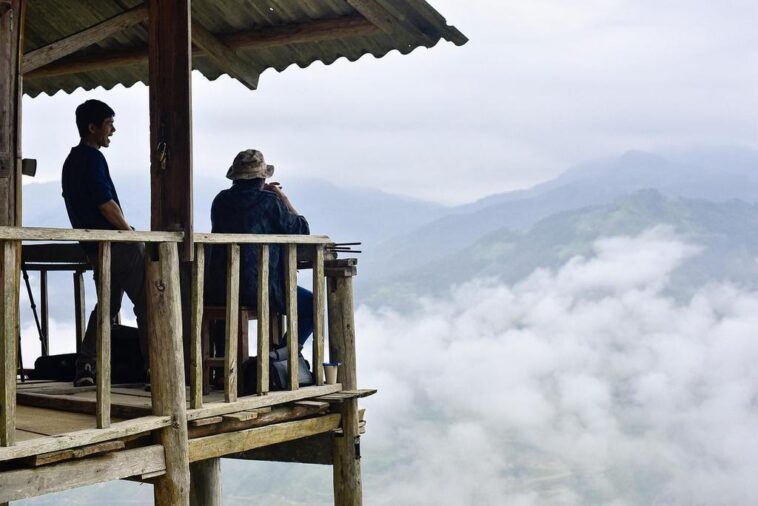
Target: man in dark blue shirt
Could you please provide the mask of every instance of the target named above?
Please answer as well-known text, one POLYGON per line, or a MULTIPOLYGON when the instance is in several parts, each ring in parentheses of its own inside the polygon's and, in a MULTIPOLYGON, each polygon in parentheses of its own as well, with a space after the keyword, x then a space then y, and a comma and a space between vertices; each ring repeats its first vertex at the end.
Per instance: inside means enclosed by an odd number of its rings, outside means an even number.
MULTIPOLYGON (((88 100, 76 108, 76 123, 81 140, 79 144, 72 148, 64 163, 62 171, 62 192, 70 222, 75 229, 133 230, 124 217, 116 190, 110 175, 108 165, 100 149, 109 146, 111 137, 116 130, 114 126, 114 111, 105 103, 95 100, 88 100)), ((144 245, 135 243, 113 243, 111 249, 111 319, 120 311, 122 297, 125 292, 134 304, 134 310, 138 325, 143 361, 147 365, 146 306, 144 283, 144 245)), ((76 367, 74 386, 94 386, 96 371, 96 318, 97 306, 90 316, 76 367)), ((95 283, 98 283, 97 261, 98 243, 82 241, 81 245, 95 271, 95 283)))
MULTIPOLYGON (((217 233, 284 234, 310 234, 308 221, 298 213, 277 183, 266 184, 265 179, 273 175, 274 167, 266 164, 260 150, 247 150, 238 154, 226 176, 234 182, 231 188, 221 191, 214 199, 211 210, 212 232, 217 233)), ((213 304, 226 304, 226 290, 227 248, 224 244, 210 247, 208 266, 206 273, 206 302, 213 304)), ((258 252, 257 245, 242 245, 240 259, 240 303, 255 308, 257 301, 258 252)), ((270 249, 269 284, 271 310, 282 313, 286 311, 284 292, 284 267, 280 246, 272 245, 270 249)), ((298 319, 298 340, 301 348, 313 331, 312 292, 298 286, 297 291, 298 319)))

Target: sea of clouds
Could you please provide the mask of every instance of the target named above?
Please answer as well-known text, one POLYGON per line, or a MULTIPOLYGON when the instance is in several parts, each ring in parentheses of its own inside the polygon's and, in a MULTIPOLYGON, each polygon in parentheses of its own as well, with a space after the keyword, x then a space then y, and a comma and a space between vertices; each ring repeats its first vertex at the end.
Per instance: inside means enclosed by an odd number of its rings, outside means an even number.
MULTIPOLYGON (((722 284, 702 286, 690 300, 680 301, 666 293, 670 274, 701 250, 660 226, 633 237, 611 237, 596 241, 593 255, 573 258, 558 270, 538 270, 511 287, 494 280, 478 280, 451 289, 447 297, 423 300, 422 309, 411 315, 360 307, 355 315, 359 346, 359 383, 380 389, 377 395, 366 399, 368 431, 362 440, 364 496, 366 505, 542 505, 546 504, 661 505, 745 505, 758 503, 758 480, 752 479, 758 462, 758 294, 722 284)), ((223 461, 225 504, 323 504, 331 503, 331 473, 329 467, 223 461)), ((103 497, 119 497, 118 504, 137 504, 152 497, 148 486, 110 484, 58 496, 57 503, 94 504, 103 497)), ((54 504, 51 496, 32 500, 28 504, 54 504)))
POLYGON ((360 349, 360 385, 379 387, 379 395, 366 400, 368 433, 364 440, 364 483, 368 504, 688 504, 755 504, 758 500, 758 481, 751 479, 758 462, 758 296, 727 285, 703 286, 688 302, 678 302, 666 293, 670 273, 700 250, 676 237, 668 228, 655 228, 635 237, 613 237, 596 241, 592 257, 575 257, 558 270, 538 270, 512 287, 484 279, 456 287, 442 300, 425 300, 421 312, 408 316, 361 307, 357 315, 360 349))

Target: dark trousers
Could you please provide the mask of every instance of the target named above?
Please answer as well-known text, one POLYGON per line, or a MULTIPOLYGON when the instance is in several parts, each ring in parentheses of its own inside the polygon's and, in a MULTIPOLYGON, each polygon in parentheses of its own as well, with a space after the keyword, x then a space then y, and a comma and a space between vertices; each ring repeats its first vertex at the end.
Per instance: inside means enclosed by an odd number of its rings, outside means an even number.
MULTIPOLYGON (((111 319, 115 318, 121 308, 122 299, 125 292, 134 305, 134 313, 137 320, 140 348, 145 365, 149 363, 147 332, 147 319, 145 281, 145 249, 142 243, 115 243, 111 243, 111 280, 110 311, 111 319)), ((96 364, 97 313, 98 305, 96 305, 89 317, 78 361, 96 364)), ((95 286, 98 286, 98 279, 97 262, 93 261, 95 286)))

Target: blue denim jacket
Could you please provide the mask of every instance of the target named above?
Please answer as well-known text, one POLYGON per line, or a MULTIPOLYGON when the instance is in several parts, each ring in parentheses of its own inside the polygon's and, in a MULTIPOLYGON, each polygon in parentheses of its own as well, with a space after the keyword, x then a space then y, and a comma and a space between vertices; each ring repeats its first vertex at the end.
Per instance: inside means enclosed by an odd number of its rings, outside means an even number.
MULTIPOLYGON (((252 181, 239 180, 231 188, 221 191, 214 199, 211 210, 212 233, 289 234, 309 234, 309 225, 304 217, 290 212, 286 206, 274 193, 261 189, 252 181)), ((205 289, 205 303, 222 305, 226 302, 227 260, 227 245, 213 245, 207 249, 205 289)), ((242 245, 240 260, 240 304, 255 307, 257 302, 258 250, 257 245, 242 245)), ((270 305, 273 310, 281 312, 285 310, 284 287, 284 265, 282 261, 281 247, 272 245, 270 251, 269 283, 270 293, 270 305)))

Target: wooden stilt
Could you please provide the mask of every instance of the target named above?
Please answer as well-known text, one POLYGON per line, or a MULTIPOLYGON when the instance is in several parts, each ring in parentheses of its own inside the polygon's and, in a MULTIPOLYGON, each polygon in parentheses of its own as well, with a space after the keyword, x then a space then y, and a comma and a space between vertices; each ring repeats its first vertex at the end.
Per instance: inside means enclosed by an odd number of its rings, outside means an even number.
POLYGON ((183 364, 179 275, 179 263, 176 243, 163 243, 157 246, 158 260, 147 257, 146 286, 148 306, 148 326, 153 413, 159 416, 170 416, 173 424, 159 431, 159 439, 165 450, 166 474, 156 478, 154 493, 156 505, 189 505, 189 480, 185 380, 183 364))
POLYGON ((191 480, 190 501, 190 506, 221 506, 221 458, 210 459, 196 462, 190 465, 191 480))
MULTIPOLYGON (((343 390, 353 390, 357 388, 355 336, 353 305, 352 271, 348 269, 326 269, 328 278, 327 298, 328 306, 330 361, 342 363, 338 371, 338 381, 342 384, 343 390)), ((348 399, 341 405, 342 425, 342 434, 333 436, 333 453, 334 457, 333 472, 334 500, 337 506, 358 506, 362 504, 362 489, 360 459, 359 417, 357 399, 348 399)))

